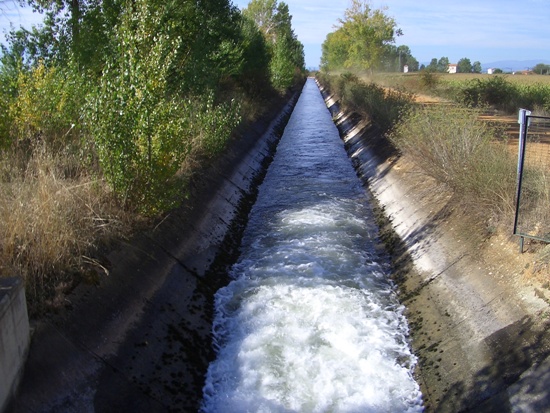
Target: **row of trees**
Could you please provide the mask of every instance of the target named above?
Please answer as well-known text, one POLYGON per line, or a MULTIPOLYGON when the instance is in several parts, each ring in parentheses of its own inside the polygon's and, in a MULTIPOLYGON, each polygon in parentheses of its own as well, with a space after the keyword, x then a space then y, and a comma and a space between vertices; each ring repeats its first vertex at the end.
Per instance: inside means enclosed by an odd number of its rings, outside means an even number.
MULTIPOLYGON (((441 57, 440 59, 432 58, 431 62, 426 66, 423 65, 419 68, 422 70, 428 70, 428 71, 444 73, 448 71, 448 69, 450 62, 448 57, 441 57)), ((457 66, 457 73, 481 73, 482 69, 480 61, 476 61, 472 64, 469 58, 463 58, 458 61, 457 66)))
POLYGON ((329 71, 345 69, 364 70, 402 71, 406 64, 411 72, 419 69, 418 62, 412 55, 408 46, 395 47, 395 37, 403 34, 397 25, 394 19, 385 14, 385 9, 372 9, 368 1, 361 0, 352 0, 350 7, 345 12, 344 18, 339 20, 339 27, 333 32, 329 33, 322 46, 321 70, 329 71))
POLYGON ((303 50, 293 31, 287 5, 273 0, 253 0, 243 14, 227 0, 28 0, 28 4, 45 14, 44 26, 26 30, 12 30, 0 58, 0 245, 0 276, 21 275, 25 280, 27 298, 31 315, 61 304, 63 292, 82 279, 94 282, 107 270, 102 264, 101 246, 110 247, 108 240, 126 236, 144 216, 158 216, 181 203, 193 189, 189 182, 222 152, 242 119, 255 119, 278 93, 283 93, 304 75, 303 50), (263 14, 276 24, 268 31, 264 25, 263 14))
POLYGON ((44 24, 31 30, 20 29, 10 32, 0 60, 0 143, 5 152, 22 141, 46 143, 54 152, 69 147, 87 151, 86 159, 97 159, 102 173, 125 204, 134 203, 154 210, 168 206, 175 195, 168 189, 186 157, 198 152, 209 156, 221 151, 230 134, 240 120, 242 101, 262 99, 275 89, 283 92, 305 74, 303 47, 294 34, 288 6, 275 0, 252 0, 243 14, 227 0, 27 0, 29 5, 45 15, 44 24))
POLYGON ((539 63, 533 67, 532 71, 537 74, 546 75, 550 75, 550 65, 542 63, 539 63))

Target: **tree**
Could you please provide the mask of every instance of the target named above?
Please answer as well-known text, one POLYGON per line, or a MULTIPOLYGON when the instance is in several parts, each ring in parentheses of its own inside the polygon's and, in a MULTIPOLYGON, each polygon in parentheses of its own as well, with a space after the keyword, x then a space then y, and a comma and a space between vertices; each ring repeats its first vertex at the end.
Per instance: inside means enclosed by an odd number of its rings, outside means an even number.
POLYGON ((475 61, 473 64, 472 69, 473 73, 481 73, 482 71, 481 63, 479 61, 475 61))
POLYGON ((532 71, 538 74, 550 74, 550 65, 540 63, 536 65, 535 65, 532 71))
POLYGON ((322 60, 324 67, 335 67, 337 63, 345 57, 343 68, 352 68, 360 70, 373 70, 388 65, 388 55, 389 47, 395 42, 395 37, 402 34, 401 30, 396 28, 396 21, 384 13, 385 9, 372 10, 368 2, 362 0, 352 0, 351 6, 345 12, 344 18, 339 20, 340 25, 335 32, 328 35, 324 43, 322 60), (335 56, 338 62, 331 61, 335 56))
POLYGON ((449 61, 448 57, 442 57, 438 60, 437 65, 437 71, 443 73, 447 72, 448 70, 449 65, 449 61))
POLYGON ((468 73, 472 72, 472 65, 470 59, 466 58, 463 58, 458 61, 457 66, 457 71, 460 73, 468 73))
POLYGON ((305 65, 303 45, 298 40, 292 28, 292 18, 287 4, 283 2, 277 4, 277 0, 252 0, 247 7, 243 11, 243 15, 255 22, 260 31, 262 32, 269 46, 271 55, 270 66, 270 70, 272 83, 278 90, 283 90, 291 86, 295 81, 297 76, 301 76, 305 70, 305 65))
POLYGON ((426 70, 434 72, 437 72, 438 70, 438 62, 437 58, 432 58, 430 62, 426 68, 426 70))

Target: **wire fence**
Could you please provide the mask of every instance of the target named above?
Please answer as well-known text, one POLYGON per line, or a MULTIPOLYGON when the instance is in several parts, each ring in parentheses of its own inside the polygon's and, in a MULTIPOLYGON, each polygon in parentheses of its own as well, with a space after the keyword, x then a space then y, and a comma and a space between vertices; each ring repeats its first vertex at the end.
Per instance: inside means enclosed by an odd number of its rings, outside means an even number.
POLYGON ((524 238, 536 239, 541 241, 550 242, 550 117, 531 116, 529 112, 522 110, 519 117, 520 131, 518 166, 518 184, 516 198, 516 214, 514 228, 514 233, 524 238))

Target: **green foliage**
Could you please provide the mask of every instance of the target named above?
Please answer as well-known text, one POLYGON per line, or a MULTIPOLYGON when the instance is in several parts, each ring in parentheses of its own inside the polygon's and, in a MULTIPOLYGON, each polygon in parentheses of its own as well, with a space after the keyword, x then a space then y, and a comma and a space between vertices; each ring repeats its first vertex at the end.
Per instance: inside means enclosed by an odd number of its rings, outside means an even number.
POLYGON ((472 66, 470 59, 466 58, 463 58, 458 61, 457 66, 457 71, 460 73, 468 73, 472 72, 473 67, 472 66))
POLYGON ((481 73, 482 71, 481 63, 479 61, 475 61, 472 66, 472 72, 475 73, 481 73))
POLYGON ((61 68, 53 67, 46 67, 40 62, 37 67, 28 71, 20 71, 17 80, 18 95, 11 100, 8 111, 12 135, 10 144, 13 144, 15 140, 24 141, 33 145, 39 141, 43 142, 55 151, 65 147, 80 136, 79 132, 82 126, 82 122, 80 109, 83 105, 89 87, 86 83, 84 78, 80 76, 70 67, 61 68))
POLYGON ((428 70, 422 70, 420 73, 420 83, 423 89, 432 90, 433 90, 437 87, 440 82, 439 79, 439 75, 432 71, 428 70))
POLYGON ((430 64, 424 68, 428 71, 433 72, 445 73, 448 71, 449 61, 448 57, 442 57, 438 60, 437 58, 432 58, 430 64))
POLYGON ((293 85, 304 75, 305 69, 304 53, 303 46, 298 40, 293 31, 291 22, 292 16, 290 15, 288 6, 285 2, 278 3, 277 0, 252 0, 243 12, 245 17, 254 21, 259 29, 263 34, 270 48, 271 56, 269 67, 272 85, 278 90, 283 91, 289 88, 293 85))
POLYGON ((261 32, 252 19, 242 16, 240 23, 242 36, 240 40, 240 46, 242 49, 242 64, 239 72, 234 76, 239 84, 244 88, 245 92, 252 96, 256 96, 268 93, 272 89, 269 67, 271 58, 267 43, 261 32))
POLYGON ((488 105, 496 105, 509 110, 513 110, 510 106, 514 106, 518 99, 517 89, 502 76, 492 76, 485 80, 475 79, 463 84, 456 92, 456 97, 457 101, 468 106, 474 107, 488 105), (510 107, 504 107, 509 103, 510 107))
POLYGON ((340 19, 340 26, 336 31, 337 35, 329 35, 323 45, 323 71, 338 67, 344 56, 343 68, 361 70, 373 70, 383 66, 383 62, 387 51, 387 46, 395 42, 394 35, 401 34, 401 30, 396 30, 396 21, 384 13, 384 9, 373 10, 367 1, 360 0, 352 0, 350 7, 346 10, 344 19, 340 19))
POLYGON ((404 112, 412 105, 413 99, 412 94, 397 90, 389 90, 379 86, 374 83, 366 83, 361 81, 353 74, 347 73, 340 76, 321 75, 319 78, 321 82, 328 86, 330 90, 340 98, 340 102, 346 107, 352 110, 362 114, 373 120, 383 131, 388 131, 396 124, 404 112))
POLYGON ((175 175, 191 151, 203 151, 209 155, 219 153, 238 121, 238 107, 215 107, 212 93, 206 95, 203 101, 199 99, 182 99, 170 93, 171 70, 177 58, 182 39, 164 32, 163 10, 150 7, 145 1, 136 1, 133 10, 129 10, 121 17, 121 24, 117 31, 118 51, 107 63, 97 90, 91 97, 88 124, 95 141, 101 166, 108 181, 125 204, 137 208, 143 212, 152 213, 172 207, 177 203, 179 186, 175 175))
POLYGON ((550 65, 541 63, 540 63, 534 66, 533 68, 533 72, 538 73, 536 74, 546 75, 550 74, 550 65))

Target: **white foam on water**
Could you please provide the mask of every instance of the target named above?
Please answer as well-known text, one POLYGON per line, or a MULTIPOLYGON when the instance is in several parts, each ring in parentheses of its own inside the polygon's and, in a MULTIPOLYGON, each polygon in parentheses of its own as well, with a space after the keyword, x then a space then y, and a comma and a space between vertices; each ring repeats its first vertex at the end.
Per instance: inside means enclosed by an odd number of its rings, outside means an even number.
POLYGON ((214 328, 218 356, 209 369, 204 393, 203 410, 208 412, 422 412, 419 387, 412 377, 412 369, 416 361, 407 344, 407 326, 402 307, 397 302, 380 264, 372 261, 364 248, 356 248, 357 236, 365 243, 365 223, 359 218, 345 213, 336 203, 305 209, 284 212, 273 218, 279 230, 254 242, 233 270, 234 281, 217 293, 217 312, 214 328))

